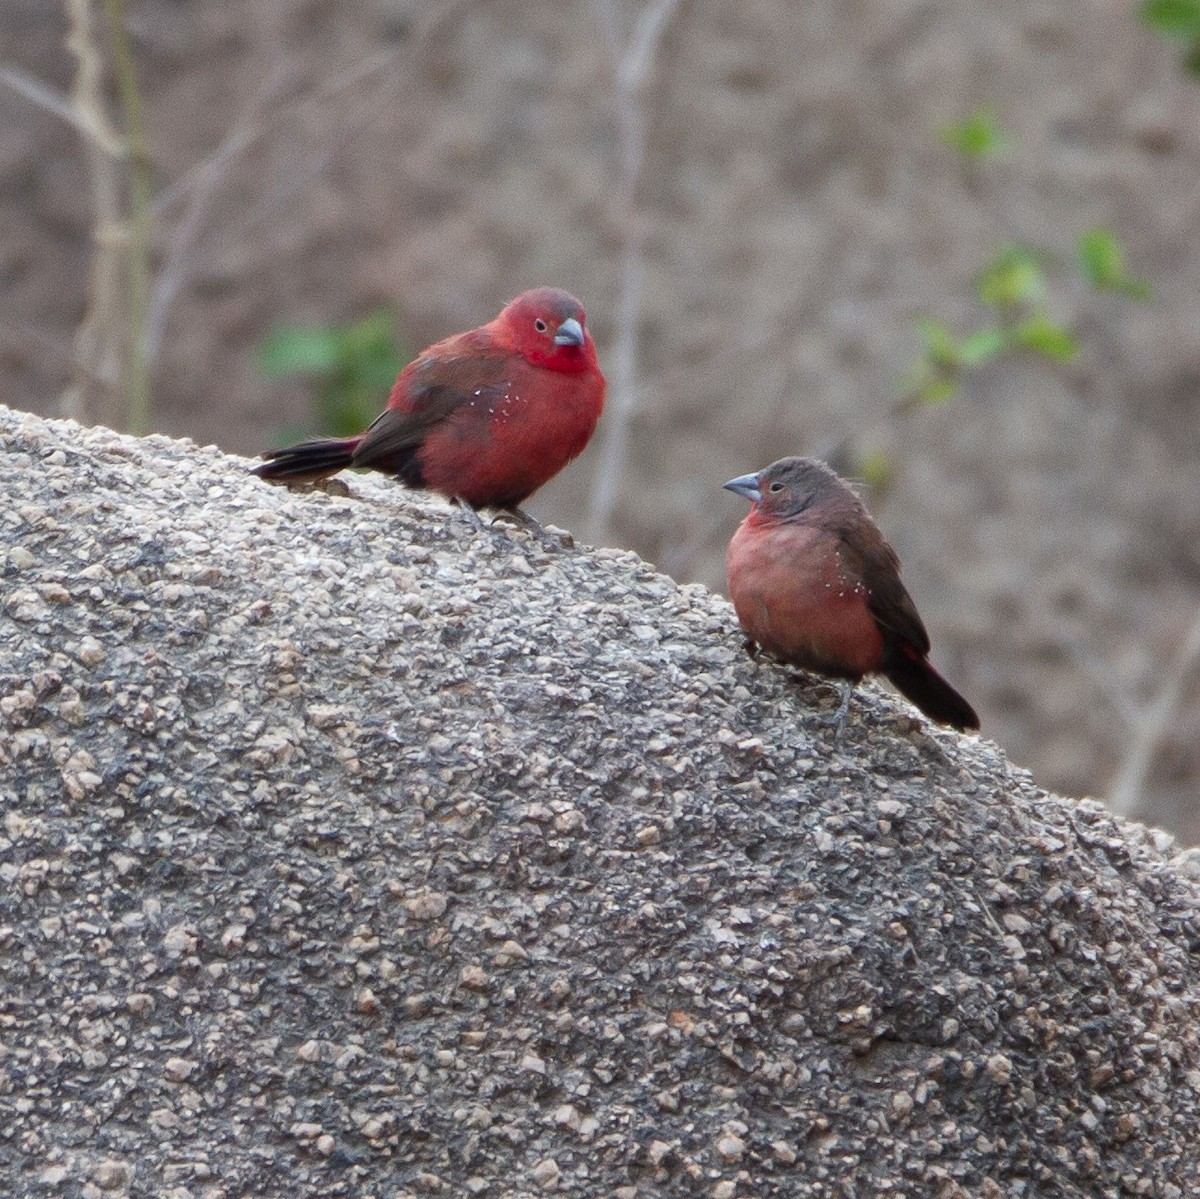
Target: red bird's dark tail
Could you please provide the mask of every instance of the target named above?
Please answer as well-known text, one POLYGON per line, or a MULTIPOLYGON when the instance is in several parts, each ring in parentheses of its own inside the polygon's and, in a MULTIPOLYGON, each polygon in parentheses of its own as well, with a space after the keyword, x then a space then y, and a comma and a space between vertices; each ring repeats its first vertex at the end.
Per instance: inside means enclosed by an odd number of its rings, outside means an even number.
POLYGON ((357 436, 344 439, 314 439, 283 449, 270 451, 264 456, 266 460, 253 468, 253 472, 262 478, 301 482, 321 479, 334 474, 352 464, 354 451, 363 438, 357 436))
POLYGON ((885 662, 883 672, 898 690, 932 720, 942 723, 961 731, 978 730, 980 723, 978 717, 969 703, 922 657, 905 645, 892 650, 885 662))

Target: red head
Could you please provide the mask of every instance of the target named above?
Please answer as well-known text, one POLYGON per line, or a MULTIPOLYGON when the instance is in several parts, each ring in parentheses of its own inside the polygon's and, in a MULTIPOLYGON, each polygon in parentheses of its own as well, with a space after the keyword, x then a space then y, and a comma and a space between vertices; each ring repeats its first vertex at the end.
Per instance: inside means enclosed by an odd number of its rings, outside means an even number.
POLYGON ((490 330, 497 341, 516 352, 533 365, 570 373, 596 370, 595 346, 586 328, 584 309, 577 299, 562 289, 542 287, 523 293, 510 302, 490 324, 490 330))

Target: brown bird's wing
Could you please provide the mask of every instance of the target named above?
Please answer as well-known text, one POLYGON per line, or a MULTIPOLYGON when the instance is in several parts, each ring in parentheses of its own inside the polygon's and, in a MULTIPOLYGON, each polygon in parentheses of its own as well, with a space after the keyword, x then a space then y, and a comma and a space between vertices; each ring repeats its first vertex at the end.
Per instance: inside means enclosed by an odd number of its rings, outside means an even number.
POLYGON ((868 607, 882 629, 916 649, 923 657, 930 652, 930 640, 913 601, 900 579, 898 556, 876 528, 859 526, 852 541, 841 538, 838 548, 846 578, 860 578, 868 590, 868 607))
POLYGON ((510 354, 497 352, 490 354, 476 347, 469 355, 442 357, 423 356, 410 363, 397 378, 388 406, 366 431, 354 454, 354 465, 363 466, 403 459, 419 447, 433 429, 464 407, 479 407, 485 411, 500 400, 511 387, 513 363, 510 354))

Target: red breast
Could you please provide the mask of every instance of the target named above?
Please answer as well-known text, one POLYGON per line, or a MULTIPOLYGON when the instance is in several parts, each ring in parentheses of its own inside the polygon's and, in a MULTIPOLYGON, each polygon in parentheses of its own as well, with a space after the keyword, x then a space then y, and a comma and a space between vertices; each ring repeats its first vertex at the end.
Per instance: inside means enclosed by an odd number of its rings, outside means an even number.
POLYGON ((605 383, 599 370, 565 374, 514 357, 505 389, 474 406, 468 402, 429 433, 420 452, 423 474, 430 488, 458 496, 472 504, 503 507, 519 503, 549 480, 585 448, 595 428, 603 406, 605 383))
POLYGON ((794 664, 836 676, 856 679, 879 668, 883 657, 883 637, 868 604, 868 591, 862 582, 845 576, 836 538, 809 524, 762 521, 756 509, 741 523, 727 550, 727 573, 730 596, 742 626, 764 649, 794 664))

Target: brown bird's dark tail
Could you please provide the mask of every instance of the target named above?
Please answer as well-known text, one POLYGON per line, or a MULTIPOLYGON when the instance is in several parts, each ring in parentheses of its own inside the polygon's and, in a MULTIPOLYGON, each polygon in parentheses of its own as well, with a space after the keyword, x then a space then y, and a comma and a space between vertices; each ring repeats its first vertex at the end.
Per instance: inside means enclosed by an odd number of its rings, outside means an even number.
POLYGON ((979 719, 972 707, 927 661, 905 645, 892 649, 885 661, 882 672, 900 692, 932 720, 962 731, 978 730, 980 724, 979 719))
POLYGON ((252 468, 253 473, 265 479, 299 482, 317 480, 330 476, 351 465, 354 452, 362 438, 357 436, 344 439, 314 439, 283 449, 270 451, 264 456, 266 460, 252 468))

